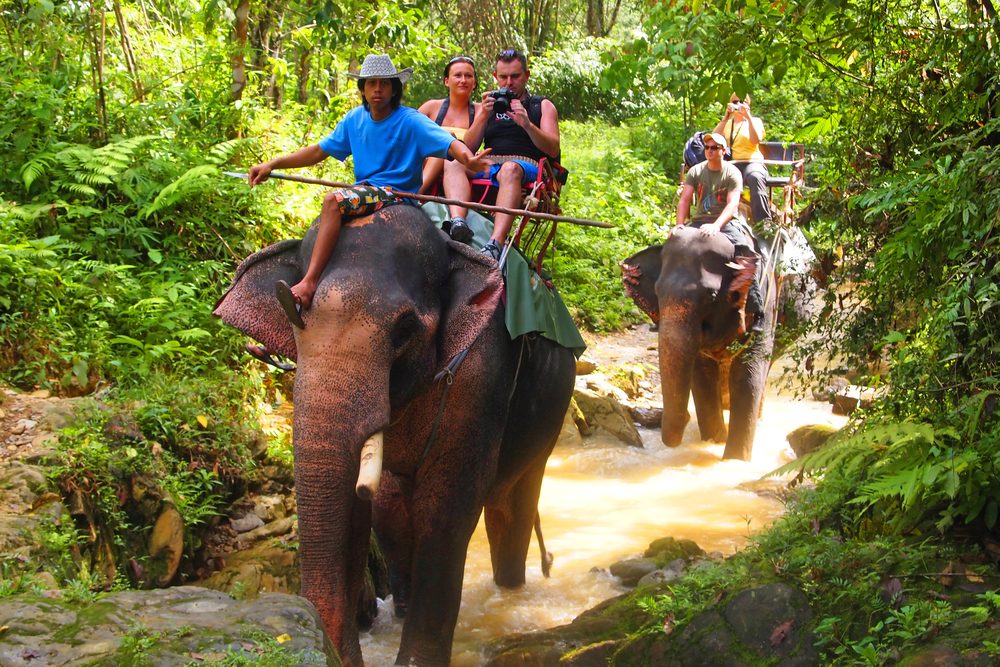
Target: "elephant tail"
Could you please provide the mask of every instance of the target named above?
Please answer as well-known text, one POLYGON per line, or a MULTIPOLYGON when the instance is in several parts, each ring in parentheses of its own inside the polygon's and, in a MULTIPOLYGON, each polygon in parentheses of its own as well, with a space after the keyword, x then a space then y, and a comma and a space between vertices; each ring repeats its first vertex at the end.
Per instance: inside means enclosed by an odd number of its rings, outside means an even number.
POLYGON ((549 578, 552 565, 554 561, 554 555, 546 549, 543 537, 540 516, 536 509, 536 514, 534 524, 534 528, 541 555, 541 567, 544 578, 549 578))
POLYGON ((246 258, 238 267, 233 282, 214 307, 213 314, 266 346, 268 351, 296 360, 296 349, 293 329, 274 294, 274 285, 279 279, 293 284, 301 278, 302 272, 299 258, 300 240, 286 240, 267 247, 246 258))

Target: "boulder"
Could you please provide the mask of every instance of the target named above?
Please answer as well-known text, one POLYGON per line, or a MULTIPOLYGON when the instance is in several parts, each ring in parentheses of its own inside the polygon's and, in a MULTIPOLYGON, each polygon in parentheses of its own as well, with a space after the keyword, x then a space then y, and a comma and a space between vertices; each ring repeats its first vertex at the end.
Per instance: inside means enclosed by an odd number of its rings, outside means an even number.
POLYGON ((314 608, 305 598, 282 594, 266 594, 253 601, 238 601, 223 593, 202 588, 185 586, 151 591, 130 591, 113 593, 83 604, 26 594, 0 599, 0 627, 5 628, 0 645, 0 664, 15 667, 42 665, 156 665, 166 667, 181 667, 188 664, 253 663, 295 664, 305 667, 323 667, 340 665, 314 608))
POLYGON ((636 406, 629 409, 633 421, 641 426, 648 428, 660 428, 662 420, 662 406, 653 407, 651 406, 636 406))
POLYGON ((629 587, 635 587, 642 578, 652 573, 658 569, 659 565, 654 558, 644 558, 627 559, 613 563, 610 567, 610 573, 621 580, 622 585, 629 587))
POLYGON ((641 385, 645 382, 647 375, 645 369, 639 365, 628 365, 615 368, 608 377, 608 382, 614 386, 622 390, 629 399, 634 400, 641 394, 641 385))
POLYGON ((705 665, 737 667, 765 664, 804 667, 820 664, 812 633, 806 630, 813 616, 805 595, 798 589, 783 583, 776 583, 745 590, 694 617, 679 633, 649 635, 630 641, 615 654, 616 664, 675 665, 705 665))
POLYGON ((278 540, 268 540, 226 557, 224 567, 196 585, 248 599, 253 599, 266 592, 298 594, 300 587, 300 575, 297 550, 285 543, 278 540))
POLYGON ((837 394, 845 390, 851 384, 846 378, 839 376, 833 376, 811 390, 814 400, 828 403, 832 403, 837 394))
POLYGON ((597 432, 603 432, 630 446, 642 447, 642 441, 629 413, 620 401, 610 395, 601 394, 589 389, 583 389, 577 388, 574 394, 574 400, 582 414, 586 427, 579 429, 586 434, 597 432))
POLYGON ((564 417, 564 421, 556 443, 556 447, 580 447, 583 443, 583 438, 579 428, 574 418, 574 406, 571 404, 564 417))
POLYGON ((691 539, 678 539, 671 537, 665 537, 653 541, 647 548, 643 555, 646 558, 653 558, 659 567, 663 567, 679 559, 684 561, 705 555, 704 550, 691 539))
POLYGON ((859 408, 864 409, 870 407, 874 400, 879 396, 880 392, 874 388, 867 387, 856 385, 849 385, 837 393, 833 399, 833 413, 840 415, 849 415, 859 408))
POLYGON ((286 517, 286 510, 284 500, 280 495, 266 495, 257 497, 254 501, 253 512, 265 522, 271 522, 277 519, 282 519, 286 517))
POLYGON ((839 430, 835 427, 824 424, 814 424, 800 427, 789 433, 786 438, 796 457, 800 458, 819 449, 839 430))

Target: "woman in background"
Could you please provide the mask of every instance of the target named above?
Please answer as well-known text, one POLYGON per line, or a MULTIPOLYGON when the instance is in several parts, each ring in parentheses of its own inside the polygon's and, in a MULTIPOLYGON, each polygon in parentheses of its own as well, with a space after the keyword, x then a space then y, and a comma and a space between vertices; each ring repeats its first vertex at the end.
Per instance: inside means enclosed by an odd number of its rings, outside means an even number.
POLYGON ((752 115, 749 93, 742 102, 734 92, 723 117, 713 131, 722 135, 728 142, 732 152, 731 159, 742 173, 744 184, 749 190, 751 210, 753 222, 758 224, 771 218, 771 206, 767 185, 768 172, 759 145, 764 138, 764 127, 761 119, 752 115))

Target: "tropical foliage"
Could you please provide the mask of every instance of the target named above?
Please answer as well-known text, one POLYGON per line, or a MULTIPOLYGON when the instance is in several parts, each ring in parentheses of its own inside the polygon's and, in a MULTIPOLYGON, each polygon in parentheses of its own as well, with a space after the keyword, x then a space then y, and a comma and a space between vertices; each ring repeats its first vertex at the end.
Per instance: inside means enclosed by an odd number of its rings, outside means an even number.
MULTIPOLYGON (((842 371, 880 390, 878 401, 827 449, 797 464, 795 469, 824 478, 812 510, 836 527, 829 536, 800 522, 765 544, 786 571, 826 560, 825 578, 840 582, 842 606, 825 606, 822 633, 830 659, 883 660, 893 642, 913 642, 921 630, 936 631, 945 612, 932 604, 899 609, 856 596, 845 539, 873 539, 872 563, 914 534, 971 527, 995 529, 1000 511, 998 228, 1000 217, 1000 75, 996 66, 1000 25, 991 0, 907 0, 897 4, 730 1, 726 2, 518 2, 484 8, 427 0, 372 5, 358 0, 176 3, 134 0, 83 3, 0 0, 0 226, 0 377, 19 387, 83 395, 97 390, 138 417, 137 434, 164 449, 157 459, 108 436, 106 415, 67 435, 61 488, 91 490, 106 523, 131 528, 116 496, 102 497, 96 483, 120 489, 130 474, 159 475, 193 526, 222 506, 226 484, 250 474, 249 436, 228 423, 255 423, 258 399, 278 385, 272 374, 244 361, 239 334, 221 327, 209 314, 240 259, 273 240, 299 235, 318 209, 315 189, 274 183, 252 190, 222 174, 318 140, 357 98, 347 74, 366 53, 384 50, 418 71, 406 98, 412 104, 440 94, 440 68, 454 53, 469 53, 479 61, 480 90, 489 89, 489 58, 499 47, 522 46, 531 50, 532 88, 553 98, 561 111, 564 161, 571 173, 562 204, 567 214, 615 223, 609 232, 562 225, 548 268, 581 326, 602 331, 642 320, 620 291, 616 262, 662 237, 673 217, 680 149, 693 130, 714 126, 730 93, 748 94, 771 139, 804 141, 810 148, 806 202, 799 219, 829 275, 825 306, 794 354, 814 376, 842 371), (845 620, 851 605, 878 617, 869 630, 845 620), (115 468, 105 462, 124 451, 115 468)), ((350 165, 325 164, 314 173, 337 180, 350 179, 350 165)), ((53 529, 50 541, 71 548, 75 535, 53 529)), ((979 614, 996 618, 997 601, 990 597, 979 614)), ((277 446, 271 456, 287 461, 287 451, 277 446)))

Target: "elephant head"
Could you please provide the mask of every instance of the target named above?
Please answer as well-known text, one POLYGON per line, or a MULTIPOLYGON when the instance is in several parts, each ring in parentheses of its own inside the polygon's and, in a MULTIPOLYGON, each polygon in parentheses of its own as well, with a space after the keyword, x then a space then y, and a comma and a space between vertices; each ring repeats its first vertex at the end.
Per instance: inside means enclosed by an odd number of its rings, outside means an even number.
MULTIPOLYGON (((433 378, 453 357, 483 338, 495 345, 502 280, 493 262, 465 245, 452 242, 416 207, 396 204, 365 218, 347 221, 317 289, 312 306, 303 313, 305 329, 293 329, 273 294, 276 280, 297 281, 308 262, 316 230, 315 222, 303 241, 284 241, 256 253, 240 265, 234 283, 216 305, 215 314, 272 349, 296 360, 293 433, 303 595, 314 603, 345 665, 362 665, 355 611, 362 587, 371 526, 371 497, 376 493, 380 469, 370 472, 366 488, 356 492, 363 447, 370 450, 384 438, 386 467, 416 476, 433 457, 421 453, 443 385, 433 378)), ((470 354, 465 364, 471 374, 483 370, 486 354, 470 354)), ((484 426, 498 432, 490 444, 497 447, 501 431, 492 412, 484 426)), ((482 498, 470 500, 469 514, 479 515, 482 498)), ((489 470, 490 456, 483 454, 480 462, 489 470)), ((476 445, 469 444, 467 457, 476 456, 476 445)), ((369 460, 382 457, 370 451, 364 455, 369 460)))
POLYGON ((674 229, 663 246, 651 246, 622 262, 625 290, 659 326, 659 360, 663 395, 662 440, 668 446, 679 445, 689 419, 688 400, 693 391, 702 439, 727 442, 725 457, 748 458, 773 342, 773 297, 769 304, 768 329, 763 336, 754 337, 745 349, 734 358, 728 347, 746 333, 744 307, 758 261, 756 257, 736 256, 732 242, 721 233, 707 234, 690 226, 674 229), (720 363, 732 359, 733 365, 729 380, 731 407, 731 422, 728 435, 722 412, 721 372, 720 363), (757 406, 750 410, 744 409, 749 403, 757 406))

